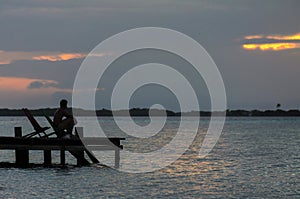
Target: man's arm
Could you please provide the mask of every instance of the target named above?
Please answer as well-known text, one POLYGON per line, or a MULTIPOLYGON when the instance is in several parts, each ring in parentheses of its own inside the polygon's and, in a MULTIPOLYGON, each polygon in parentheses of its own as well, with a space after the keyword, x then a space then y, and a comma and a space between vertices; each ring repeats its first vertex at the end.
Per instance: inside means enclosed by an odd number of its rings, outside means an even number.
POLYGON ((78 124, 77 123, 77 120, 75 119, 73 115, 69 114, 65 109, 64 112, 64 116, 67 118, 69 118, 73 120, 74 125, 78 124))
POLYGON ((69 114, 65 109, 63 112, 63 116, 67 118, 72 118, 73 119, 74 118, 73 115, 69 114))

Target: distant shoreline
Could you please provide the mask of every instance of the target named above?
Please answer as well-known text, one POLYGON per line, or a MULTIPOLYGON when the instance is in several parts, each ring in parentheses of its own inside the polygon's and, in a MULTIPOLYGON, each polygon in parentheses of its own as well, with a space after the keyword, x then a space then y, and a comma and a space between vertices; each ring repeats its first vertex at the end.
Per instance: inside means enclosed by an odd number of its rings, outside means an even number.
MULTIPOLYGON (((300 111, 295 109, 293 110, 284 110, 279 109, 275 110, 264 110, 266 111, 258 110, 226 110, 226 116, 231 117, 287 117, 289 116, 296 117, 300 116, 300 111)), ((162 116, 166 115, 170 117, 183 116, 200 116, 211 116, 212 112, 208 111, 176 112, 167 110, 151 109, 151 116, 162 116)), ((128 110, 121 110, 113 111, 105 109, 101 109, 96 111, 96 115, 105 117, 120 116, 127 116, 128 110)), ((21 109, 8 109, 4 108, 0 110, 0 116, 25 116, 21 109)), ((149 108, 134 108, 129 110, 131 116, 136 116, 134 117, 143 116, 149 116, 149 108)), ((47 108, 43 109, 32 109, 31 112, 36 116, 43 116, 43 112, 47 113, 48 115, 53 116, 57 108, 47 108)), ((95 111, 79 109, 76 109, 76 116, 95 116, 95 111)), ((213 112, 215 115, 219 116, 224 114, 224 112, 213 112)), ((68 111, 72 111, 70 108, 68 111)))

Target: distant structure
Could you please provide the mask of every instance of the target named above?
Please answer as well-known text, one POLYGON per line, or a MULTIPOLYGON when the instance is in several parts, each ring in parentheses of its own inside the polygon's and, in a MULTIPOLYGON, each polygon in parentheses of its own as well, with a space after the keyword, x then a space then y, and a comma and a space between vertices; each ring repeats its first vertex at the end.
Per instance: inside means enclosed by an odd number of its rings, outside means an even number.
POLYGON ((281 105, 279 102, 276 106, 277 110, 278 109, 282 106, 281 105))

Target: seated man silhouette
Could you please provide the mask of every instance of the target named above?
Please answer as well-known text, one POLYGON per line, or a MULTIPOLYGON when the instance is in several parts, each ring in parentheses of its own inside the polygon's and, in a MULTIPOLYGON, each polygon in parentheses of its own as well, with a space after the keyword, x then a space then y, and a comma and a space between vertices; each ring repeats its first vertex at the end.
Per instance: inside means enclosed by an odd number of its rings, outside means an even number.
POLYGON ((76 123, 76 121, 74 117, 66 111, 67 109, 67 100, 63 99, 60 102, 60 108, 55 112, 53 122, 55 127, 56 127, 58 135, 58 137, 62 137, 69 138, 72 136, 72 132, 73 128, 76 123))

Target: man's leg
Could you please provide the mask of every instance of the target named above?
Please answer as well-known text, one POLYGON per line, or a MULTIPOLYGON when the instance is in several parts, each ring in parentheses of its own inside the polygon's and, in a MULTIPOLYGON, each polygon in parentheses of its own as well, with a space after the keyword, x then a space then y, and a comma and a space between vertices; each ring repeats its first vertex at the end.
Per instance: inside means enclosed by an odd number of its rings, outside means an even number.
POLYGON ((68 118, 68 119, 63 120, 61 124, 59 125, 62 129, 67 131, 68 132, 66 133, 71 135, 73 130, 74 124, 74 120, 72 118, 68 118))

